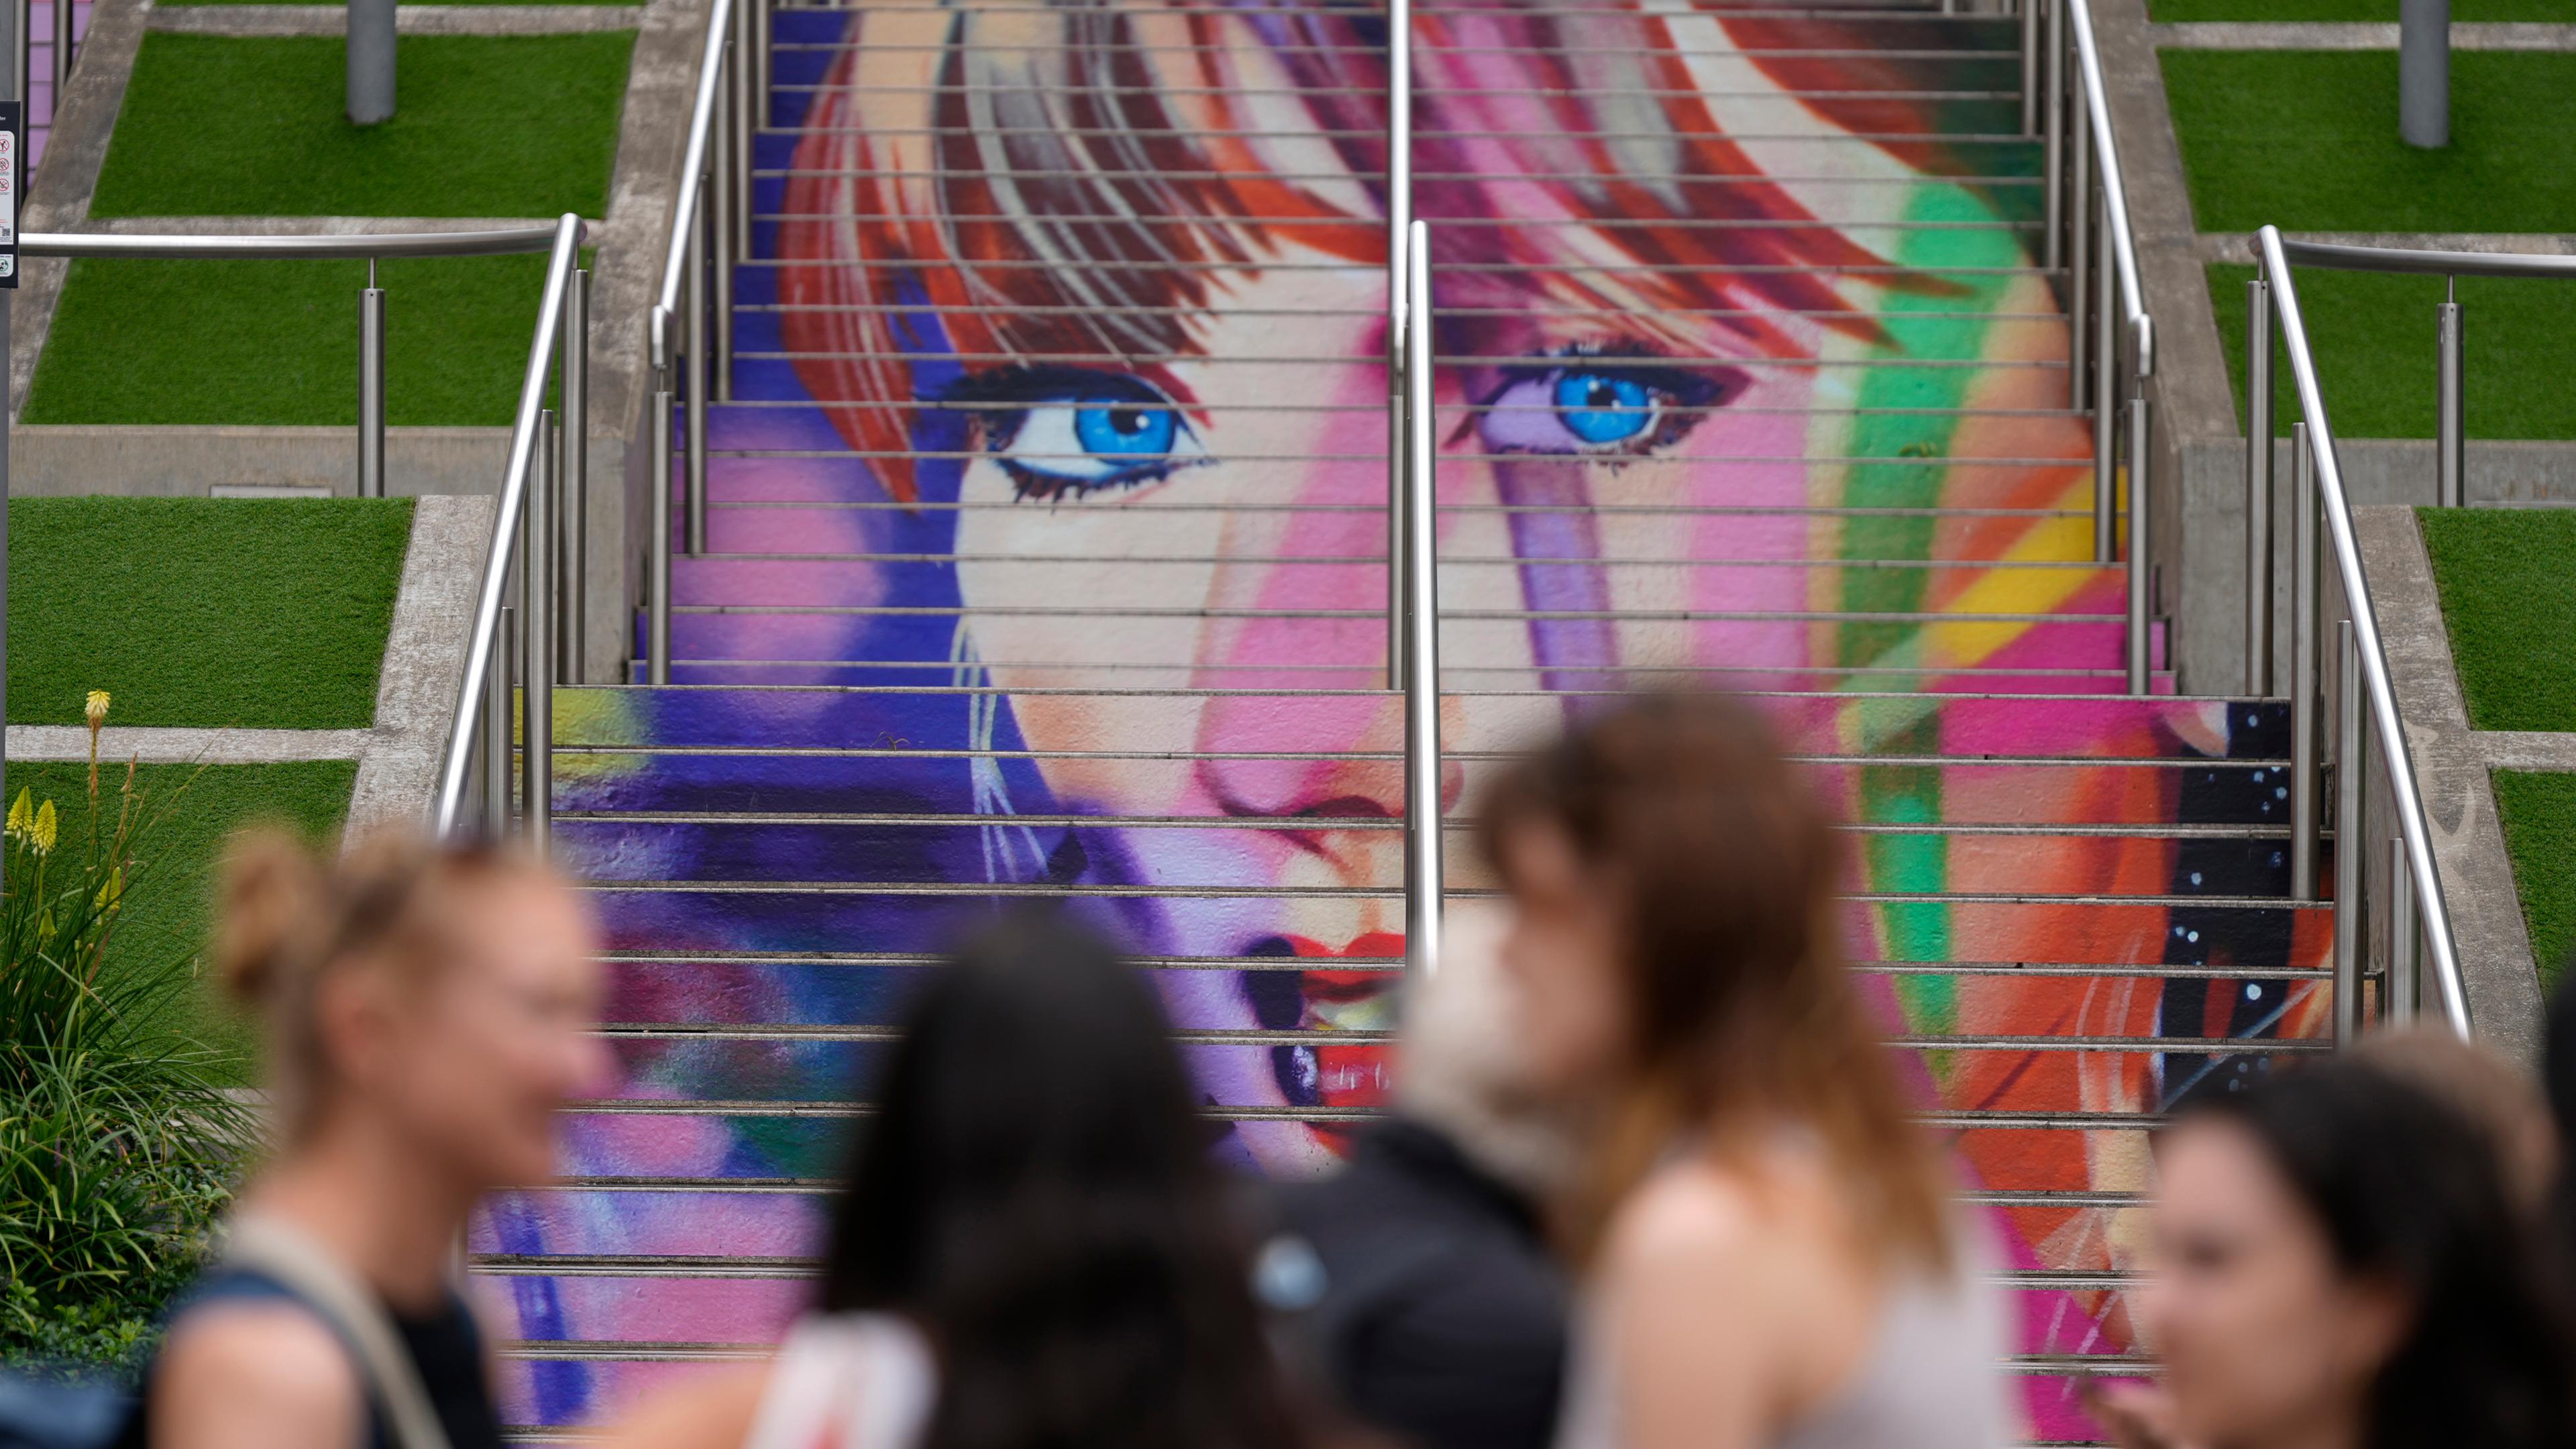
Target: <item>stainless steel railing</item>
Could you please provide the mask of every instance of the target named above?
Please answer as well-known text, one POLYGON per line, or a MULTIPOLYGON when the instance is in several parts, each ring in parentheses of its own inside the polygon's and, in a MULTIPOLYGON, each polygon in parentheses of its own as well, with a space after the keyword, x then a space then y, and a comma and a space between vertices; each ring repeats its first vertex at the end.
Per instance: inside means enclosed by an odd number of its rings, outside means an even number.
POLYGON ((1386 198, 1388 254, 1386 348, 1390 419, 1387 646, 1388 688, 1405 688, 1406 628, 1404 623, 1406 594, 1404 546, 1408 501, 1404 477, 1408 452, 1405 389, 1409 277, 1405 254, 1411 242, 1412 49, 1410 0, 1388 0, 1388 100, 1386 198))
POLYGON ((568 213, 550 231, 551 257, 514 419, 491 544, 484 562, 455 714, 432 805, 431 828, 442 837, 465 829, 469 792, 479 794, 480 828, 497 837, 509 826, 514 715, 520 753, 520 833, 541 854, 551 838, 552 690, 573 658, 565 636, 578 637, 580 512, 560 506, 557 496, 583 454, 579 440, 587 430, 586 275, 578 264, 584 224, 568 213), (562 416, 545 406, 549 380, 559 381, 562 416), (517 606, 506 603, 514 576, 519 585, 517 606), (523 687, 513 699, 513 656, 523 687))
MULTIPOLYGON (((2268 225, 2255 235, 2261 268, 2249 290, 2248 519, 2270 519, 2272 451, 2272 322, 2276 321, 2303 417, 2292 428, 2291 894, 2306 901, 2318 898, 2324 798, 2330 782, 2334 796, 2334 1027, 2339 1042, 2358 1036, 2365 975, 2381 981, 2385 1019, 2404 1020, 2415 1014, 2427 959, 2441 1016, 2463 1038, 2472 1026, 2463 977, 2418 782, 2414 774, 2365 571, 2360 560, 2337 449, 2292 271, 2293 263, 2338 269, 2457 275, 2576 277, 2576 257, 2525 257, 2290 242, 2268 225), (2377 753, 2398 833, 2389 844, 2385 932, 2374 940, 2369 930, 2368 766, 2377 753), (2323 565, 2330 557, 2343 617, 2335 619, 2335 747, 2330 781, 2320 735, 2325 678, 2323 565)), ((2445 300, 2440 317, 2442 411, 2436 496, 2448 505, 2461 498, 2461 320, 2456 300, 2445 300)), ((2248 666, 2270 682, 2272 551, 2249 542, 2249 642, 2267 646, 2248 666)))
POLYGON ((1409 972, 1426 975, 1438 967, 1443 911, 1443 756, 1440 719, 1437 557, 1437 438, 1433 378, 1434 330, 1429 226, 1418 220, 1409 222, 1400 290, 1404 298, 1405 329, 1401 377, 1402 406, 1397 426, 1404 443, 1397 476, 1401 530, 1390 542, 1391 553, 1401 558, 1402 599, 1398 627, 1403 643, 1398 685, 1404 696, 1405 762, 1404 827, 1406 959, 1409 972))
POLYGON ((2127 534, 2126 688, 2134 695, 2151 691, 2155 578, 2151 565, 2151 403, 2146 390, 2154 365, 2154 327, 2145 305, 2120 162, 2088 0, 2024 0, 2025 83, 2043 68, 2027 48, 2037 44, 2047 71, 2045 104, 2024 103, 2026 123, 2035 109, 2044 152, 2043 267, 2066 270, 2069 329, 2069 407, 2094 414, 2094 552, 2098 562, 2118 559, 2122 462, 2125 451, 2127 534), (2031 9, 2045 5, 2046 41, 2031 9))
POLYGON ((68 233, 25 233, 20 240, 21 255, 46 257, 209 258, 362 258, 369 262, 368 284, 359 294, 359 415, 356 490, 360 496, 381 497, 385 495, 385 449, 384 290, 377 285, 375 263, 389 257, 463 257, 530 253, 547 250, 558 232, 554 226, 439 232, 338 235, 169 235, 68 233))
POLYGON ((770 72, 770 15, 767 0, 714 0, 685 147, 680 190, 660 290, 648 316, 648 341, 655 382, 648 467, 652 469, 648 577, 648 683, 667 684, 670 679, 671 464, 675 406, 685 406, 685 550, 696 555, 706 548, 707 402, 732 400, 734 263, 751 249, 750 171, 759 97, 765 96, 770 72))

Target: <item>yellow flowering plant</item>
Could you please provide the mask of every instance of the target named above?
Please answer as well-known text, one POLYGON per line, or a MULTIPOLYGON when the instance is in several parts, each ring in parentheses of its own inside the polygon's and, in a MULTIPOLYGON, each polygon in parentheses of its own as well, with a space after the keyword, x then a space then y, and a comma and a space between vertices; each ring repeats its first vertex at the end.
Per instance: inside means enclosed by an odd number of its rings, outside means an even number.
POLYGON ((153 828, 183 803, 187 784, 148 800, 130 760, 114 789, 102 789, 97 753, 109 695, 92 690, 85 712, 90 732, 86 830, 66 840, 64 808, 31 787, 17 790, 0 825, 0 1361, 67 1360, 95 1367, 123 1367, 147 1351, 158 1304, 192 1272, 249 1137, 244 1110, 225 1093, 220 1055, 176 1030, 195 976, 193 951, 156 952, 147 936, 110 953, 137 888, 151 889, 153 828))

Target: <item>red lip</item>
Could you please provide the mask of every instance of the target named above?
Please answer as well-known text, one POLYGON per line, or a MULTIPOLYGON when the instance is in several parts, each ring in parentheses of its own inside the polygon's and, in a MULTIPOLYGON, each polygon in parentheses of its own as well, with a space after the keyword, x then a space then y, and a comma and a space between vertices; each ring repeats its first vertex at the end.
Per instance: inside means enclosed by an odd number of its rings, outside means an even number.
MULTIPOLYGON (((1313 1046, 1322 1105, 1332 1108, 1379 1108, 1389 1101, 1391 1051, 1381 1042, 1313 1046)), ((1319 1006, 1338 1006, 1369 1001, 1394 989, 1400 978, 1395 971, 1383 968, 1366 970, 1319 970, 1300 973, 1300 990, 1311 1023, 1319 1006)), ((1303 937, 1284 937, 1299 959, 1373 960, 1400 967, 1405 952, 1402 934, 1380 931, 1363 934, 1337 949, 1303 937)), ((1324 1128, 1321 1135, 1338 1151, 1344 1146, 1344 1131, 1324 1128)))

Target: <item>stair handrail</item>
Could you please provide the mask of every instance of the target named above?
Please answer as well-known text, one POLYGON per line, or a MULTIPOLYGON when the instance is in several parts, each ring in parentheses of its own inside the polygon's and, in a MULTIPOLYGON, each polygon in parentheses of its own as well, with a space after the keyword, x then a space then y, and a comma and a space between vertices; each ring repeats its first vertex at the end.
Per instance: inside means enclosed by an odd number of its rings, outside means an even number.
POLYGON ((586 343, 585 330, 567 325, 585 309, 579 251, 587 229, 579 216, 566 212, 551 229, 551 256, 514 418, 492 537, 483 565, 457 704, 431 807, 431 829, 440 839, 459 833, 478 744, 485 764, 485 827, 497 835, 507 818, 511 720, 508 679, 495 668, 496 655, 517 641, 525 657, 523 834, 540 854, 549 845, 551 812, 551 692, 559 668, 558 623, 553 617, 555 555, 564 534, 552 498, 559 467, 554 452, 556 414, 545 406, 551 365, 563 357, 564 436, 579 439, 586 427, 586 370, 574 359, 586 343), (527 605, 515 642, 506 624, 504 597, 516 555, 527 605))
POLYGON ((2107 100, 2106 80, 2088 0, 2052 0, 2049 14, 2067 20, 2072 46, 2048 45, 2053 71, 2062 71, 2071 50, 2077 123, 2071 178, 2061 174, 2055 98, 2065 83, 2053 73, 2046 119, 2047 180, 2044 264, 2056 270, 2062 225, 2067 243, 2070 407, 2086 406, 2088 344, 2093 374, 2090 391, 2095 433, 2095 556, 2098 563, 2113 562, 2119 486, 2116 435, 2124 422, 2127 439, 2129 546, 2127 550, 2126 684, 2129 694, 2144 695, 2152 690, 2151 419, 2146 383, 2154 368, 2154 329, 2142 285, 2117 142, 2107 100), (2099 241, 2091 237, 2094 188, 2101 200, 2099 241), (2125 336, 2125 367, 2115 351, 2115 332, 2125 336), (2115 409, 2123 371, 2128 381, 2126 400, 2115 409), (2067 206, 2061 186, 2071 179, 2072 205, 2067 206), (2089 307, 2094 337, 2086 338, 2089 307))
POLYGON ((2133 382, 2153 375, 2154 349, 2153 321, 2145 305, 2134 236, 2127 211, 2125 182, 2109 112, 2102 64, 2090 14, 2089 0, 2069 0, 2068 6, 2079 75, 2078 93, 2083 105, 2093 153, 2099 160, 2108 241, 2134 367, 2133 382))
MULTIPOLYGON (((2487 275, 2576 277, 2576 258, 2499 256, 2430 250, 2291 242, 2267 224, 2255 236, 2270 315, 2277 320, 2303 418, 2293 429, 2293 520, 2298 533, 2293 585, 2292 770, 2292 895, 2314 900, 2321 778, 2319 732, 2321 644, 2315 527, 2319 515, 2350 617, 2342 632, 2336 819, 2335 1026, 2338 1041, 2358 1034, 2363 941, 2362 798, 2368 737, 2375 734, 2391 789, 2400 838, 2391 862, 2389 1000, 2400 1020, 2412 1007, 2410 978, 2417 941, 2429 949, 2441 1014, 2450 1031, 2466 1039, 2473 1021, 2420 787, 2412 766, 2369 583, 2360 558, 2337 449, 2291 267, 2293 260, 2335 269, 2487 275)), ((2248 450, 2271 451, 2268 364, 2259 380, 2264 384, 2261 407, 2249 407, 2248 450)), ((2268 576, 2257 584, 2268 595, 2268 576)))
POLYGON ((1403 340, 1399 534, 1391 541, 1390 556, 1401 559, 1401 687, 1404 698, 1404 859, 1406 960, 1408 975, 1419 977, 1438 969, 1443 915, 1443 755, 1440 724, 1436 479, 1437 437, 1433 375, 1434 336, 1429 223, 1412 219, 1408 227, 1402 283, 1406 321, 1403 340))
POLYGON ((647 682, 669 684, 672 411, 682 397, 687 411, 685 485, 686 551, 702 552, 705 544, 706 414, 710 382, 730 392, 732 255, 737 234, 745 229, 749 142, 747 108, 751 80, 742 74, 744 0, 712 0, 680 172, 682 179, 666 243, 663 275, 647 320, 649 356, 655 383, 648 466, 650 473, 647 682), (716 134, 719 124, 729 124, 730 138, 716 134), (706 265, 711 238, 716 265, 706 265), (681 322, 681 337, 672 336, 674 318, 681 322))
POLYGON ((1410 503, 1405 479, 1409 449, 1407 426, 1407 305, 1411 282, 1406 257, 1412 234, 1412 0, 1387 0, 1388 80, 1386 199, 1388 256, 1385 336, 1390 430, 1388 509, 1387 688, 1405 689, 1406 630, 1405 528, 1410 503))

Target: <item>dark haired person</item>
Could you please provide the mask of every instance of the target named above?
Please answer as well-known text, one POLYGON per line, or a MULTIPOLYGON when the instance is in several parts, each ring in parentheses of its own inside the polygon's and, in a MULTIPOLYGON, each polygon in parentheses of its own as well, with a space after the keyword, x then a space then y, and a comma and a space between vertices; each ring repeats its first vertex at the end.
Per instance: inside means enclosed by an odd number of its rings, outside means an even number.
POLYGON ((1314 1374, 1354 1417, 1419 1449, 1547 1449, 1557 1427, 1568 1340, 1567 1286, 1548 1239, 1544 1205, 1564 1188, 1578 1156, 1573 1124, 1559 1102, 1535 1089, 1511 1044, 1522 1037, 1515 996, 1493 953, 1499 923, 1489 914, 1460 912, 1450 919, 1438 972, 1406 984, 1392 1115, 1356 1134, 1347 1161, 1331 1176, 1279 1184, 1271 1194, 1277 1232, 1263 1251, 1261 1281, 1295 1328, 1314 1374))
POLYGON ((2561 1449, 2574 1443, 2565 1323, 2535 1259, 2531 1215, 2515 1199, 2492 1133, 2432 1089, 2368 1060, 2342 1059, 2269 1077, 2238 1093, 2205 1097, 2158 1144, 2159 1195, 2153 1211, 2153 1273, 2137 1297, 2142 1326, 2164 1365, 2163 1387, 2125 1386, 2096 1395, 2100 1417, 2133 1449, 2448 1449, 2561 1449))
POLYGON ((601 989, 592 921, 569 886, 532 857, 483 845, 449 849, 409 834, 381 834, 329 858, 280 833, 251 833, 235 841, 226 869, 216 952, 224 984, 265 1017, 274 1152, 238 1200, 230 1259, 214 1268, 177 1310, 145 1391, 154 1449, 500 1449, 483 1339, 454 1285, 457 1247, 474 1203, 492 1189, 542 1182, 554 1172, 557 1110, 598 1087, 611 1068, 593 1027, 601 989))
POLYGON ((1154 991, 1095 937, 1050 915, 1020 915, 976 938, 924 988, 883 1074, 830 1235, 813 1313, 796 1324, 768 1364, 687 1384, 644 1405, 624 1435, 636 1449, 1017 1449, 1080 1445, 1138 1449, 1298 1449, 1309 1442, 1255 1306, 1240 1216, 1208 1151, 1209 1138, 1154 991))
POLYGON ((1565 1217, 1589 1301, 1562 1443, 1568 1449, 1986 1449, 2016 1436, 1998 1363, 2007 1345, 2002 1302, 1978 1281, 1935 1146, 1909 1121, 1843 959, 1837 901, 1845 859, 1833 820, 1751 710, 1721 697, 1679 693, 1638 697, 1578 724, 1562 740, 1511 766, 1488 791, 1480 818, 1486 847, 1516 906, 1501 956, 1524 994, 1522 1052, 1540 1084, 1591 1106, 1590 1161, 1565 1217))

